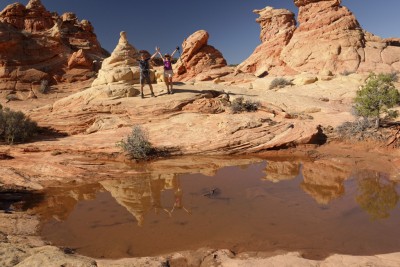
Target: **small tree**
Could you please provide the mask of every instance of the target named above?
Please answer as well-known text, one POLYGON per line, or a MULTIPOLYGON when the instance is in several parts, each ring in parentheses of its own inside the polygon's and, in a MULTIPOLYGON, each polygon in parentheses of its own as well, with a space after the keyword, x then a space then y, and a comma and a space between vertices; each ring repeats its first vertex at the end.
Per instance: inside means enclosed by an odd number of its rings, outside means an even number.
POLYGON ((397 89, 395 88, 394 83, 397 79, 397 76, 392 74, 379 74, 371 73, 368 78, 366 82, 361 89, 357 91, 357 95, 354 101, 355 102, 354 109, 357 116, 361 116, 365 118, 375 118, 375 127, 378 128, 380 124, 380 119, 381 115, 386 115, 387 118, 394 118, 398 116, 397 112, 392 111, 388 110, 393 107, 400 102, 400 95, 397 89))
POLYGON ((4 141, 8 144, 12 144, 15 142, 24 142, 31 138, 37 133, 38 129, 37 123, 33 121, 29 118, 25 116, 25 114, 19 111, 13 111, 8 108, 4 108, 4 110, 0 104, 0 141, 4 141))

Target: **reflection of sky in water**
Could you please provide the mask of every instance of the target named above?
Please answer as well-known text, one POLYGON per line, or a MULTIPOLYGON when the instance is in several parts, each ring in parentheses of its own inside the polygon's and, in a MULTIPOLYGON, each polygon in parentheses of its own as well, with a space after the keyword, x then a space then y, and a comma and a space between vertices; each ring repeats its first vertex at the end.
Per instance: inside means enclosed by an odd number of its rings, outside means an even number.
POLYGON ((393 252, 400 249, 396 236, 400 233, 398 225, 399 214, 397 185, 376 172, 346 170, 329 163, 318 163, 272 162, 224 168, 211 177, 198 174, 179 175, 154 173, 129 179, 109 180, 95 184, 49 191, 44 201, 32 210, 43 217, 43 236, 58 245, 77 248, 80 253, 97 257, 119 257, 152 255, 207 246, 215 248, 229 248, 237 252, 250 250, 273 251, 280 249, 302 251, 310 258, 321 258, 331 253, 370 254, 393 252))

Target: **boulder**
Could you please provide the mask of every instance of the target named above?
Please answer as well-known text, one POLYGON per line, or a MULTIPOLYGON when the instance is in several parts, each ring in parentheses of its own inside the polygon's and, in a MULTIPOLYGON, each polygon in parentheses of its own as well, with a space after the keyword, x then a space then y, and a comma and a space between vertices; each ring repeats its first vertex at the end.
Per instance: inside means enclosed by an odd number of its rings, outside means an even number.
POLYGON ((191 80, 204 81, 210 81, 233 72, 231 68, 227 67, 227 63, 221 52, 216 49, 212 46, 208 45, 209 34, 203 30, 199 30, 187 38, 182 45, 182 53, 180 58, 174 66, 174 68, 178 74, 175 79, 179 81, 187 81, 191 80))

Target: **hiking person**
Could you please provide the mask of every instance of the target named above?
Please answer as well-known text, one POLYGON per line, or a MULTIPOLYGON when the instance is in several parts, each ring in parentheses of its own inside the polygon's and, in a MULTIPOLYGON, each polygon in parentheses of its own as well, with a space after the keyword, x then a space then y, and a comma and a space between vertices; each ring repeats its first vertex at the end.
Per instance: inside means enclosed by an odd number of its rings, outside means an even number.
POLYGON ((164 77, 165 83, 167 87, 167 93, 169 94, 173 94, 173 83, 172 79, 174 74, 173 72, 171 59, 175 53, 179 50, 179 47, 178 47, 170 54, 166 54, 165 53, 164 58, 159 50, 158 52, 163 61, 164 65, 164 77))
POLYGON ((159 48, 157 46, 156 48, 156 52, 150 57, 146 58, 146 53, 148 52, 142 52, 140 56, 140 60, 138 60, 139 64, 140 72, 141 98, 144 98, 143 88, 145 83, 149 85, 151 93, 151 97, 155 97, 155 95, 153 91, 153 89, 150 78, 150 65, 149 61, 155 57, 159 52, 159 48))

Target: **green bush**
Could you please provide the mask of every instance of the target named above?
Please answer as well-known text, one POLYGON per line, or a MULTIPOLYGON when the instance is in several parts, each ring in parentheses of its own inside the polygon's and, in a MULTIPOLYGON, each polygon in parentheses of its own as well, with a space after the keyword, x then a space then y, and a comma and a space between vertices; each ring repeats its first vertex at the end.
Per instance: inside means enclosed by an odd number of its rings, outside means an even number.
POLYGON ((282 88, 289 85, 292 85, 292 82, 290 80, 283 78, 274 78, 276 79, 272 80, 271 85, 270 83, 269 89, 280 88, 282 88))
POLYGON ((255 101, 248 100, 244 100, 244 98, 243 97, 239 97, 232 101, 231 105, 231 109, 233 113, 250 112, 252 112, 257 111, 260 106, 260 103, 255 101))
POLYGON ((400 95, 394 84, 397 78, 397 75, 391 74, 378 74, 371 73, 363 86, 357 91, 357 95, 354 100, 355 106, 354 104, 355 115, 367 118, 373 118, 375 121, 375 127, 379 128, 381 115, 386 115, 385 118, 394 118, 398 116, 397 112, 388 110, 398 104, 400 100, 400 95))
POLYGON ((7 108, 3 109, 0 104, 0 139, 8 144, 12 144, 15 142, 22 142, 26 141, 36 134, 38 130, 38 126, 37 126, 36 122, 32 121, 23 113, 19 111, 13 111, 7 108))
POLYGON ((155 152, 155 150, 152 146, 148 139, 147 133, 138 125, 133 126, 131 134, 124 140, 117 143, 117 146, 122 147, 123 151, 127 152, 130 157, 134 159, 142 160, 150 158, 155 152))

